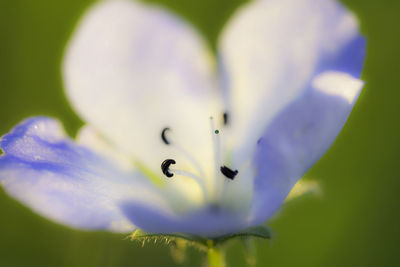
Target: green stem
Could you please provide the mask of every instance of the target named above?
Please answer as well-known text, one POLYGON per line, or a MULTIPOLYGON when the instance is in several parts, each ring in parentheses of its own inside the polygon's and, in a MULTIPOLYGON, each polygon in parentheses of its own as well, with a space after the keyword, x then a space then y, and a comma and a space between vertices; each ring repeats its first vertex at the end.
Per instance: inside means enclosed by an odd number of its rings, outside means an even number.
POLYGON ((208 262, 210 267, 226 267, 225 259, 225 255, 224 252, 214 247, 212 247, 208 249, 207 256, 208 262))

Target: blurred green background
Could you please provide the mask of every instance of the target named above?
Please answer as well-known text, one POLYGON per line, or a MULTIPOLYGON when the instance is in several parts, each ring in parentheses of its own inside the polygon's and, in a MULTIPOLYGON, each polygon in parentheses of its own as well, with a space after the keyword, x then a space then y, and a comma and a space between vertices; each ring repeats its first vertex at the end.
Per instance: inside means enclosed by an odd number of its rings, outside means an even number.
MULTIPOLYGON (((367 83, 347 124, 332 148, 313 168, 306 176, 321 182, 323 196, 307 195, 285 205, 279 214, 269 222, 275 235, 271 242, 256 241, 257 259, 256 266, 399 266, 400 240, 399 214, 400 194, 400 110, 399 106, 400 94, 400 1, 344 0, 345 4, 357 14, 361 21, 362 30, 368 40, 367 56, 363 76, 367 83)), ((67 102, 63 93, 60 71, 60 64, 64 46, 79 16, 92 0, 0 0, 0 135, 5 133, 18 122, 28 116, 43 114, 59 118, 72 135, 82 123, 67 102)), ((101 232, 85 232, 70 229, 45 220, 9 197, 0 188, 0 266, 175 266, 167 245, 150 244, 142 248, 140 244, 126 240, 125 236, 101 232)), ((199 28, 214 47, 217 35, 229 16, 243 1, 239 0, 159 0, 155 1, 167 6, 188 19, 199 28)), ((233 243, 228 253, 228 266, 245 266, 244 251, 239 243, 233 243)), ((202 266, 201 253, 191 249, 186 266, 202 266)))

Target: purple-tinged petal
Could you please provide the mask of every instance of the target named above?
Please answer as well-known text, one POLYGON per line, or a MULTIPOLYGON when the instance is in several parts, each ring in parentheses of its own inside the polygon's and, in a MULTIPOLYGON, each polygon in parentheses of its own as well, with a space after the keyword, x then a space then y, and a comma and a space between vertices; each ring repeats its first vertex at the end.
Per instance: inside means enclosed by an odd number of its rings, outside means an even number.
POLYGON ((294 185, 305 173, 325 152, 329 148, 344 125, 349 115, 363 85, 361 81, 345 73, 328 71, 322 73, 313 79, 306 94, 295 101, 279 114, 267 128, 264 135, 259 141, 254 162, 257 172, 254 182, 254 192, 252 210, 252 224, 256 225, 262 223, 278 209, 294 185))
POLYGON ((166 233, 164 234, 179 233, 190 234, 199 236, 212 238, 240 231, 248 226, 245 215, 238 213, 232 213, 222 210, 220 210, 216 207, 207 207, 182 214, 173 213, 170 209, 158 209, 128 202, 122 205, 122 209, 131 222, 141 229, 148 232, 155 233, 166 233))
POLYGON ((38 117, 25 120, 17 126, 9 133, 2 137, 0 144, 4 154, 0 158, 0 183, 8 194, 12 196, 42 215, 58 222, 74 227, 89 229, 105 229, 113 231, 124 232, 132 230, 133 226, 122 214, 117 205, 121 201, 138 199, 138 201, 150 201, 153 197, 138 174, 121 172, 109 162, 86 148, 76 144, 66 136, 61 126, 57 121, 47 118, 38 117))
POLYGON ((227 92, 227 101, 231 114, 233 141, 238 146, 233 157, 233 164, 238 165, 253 154, 255 144, 265 128, 286 106, 299 97, 307 90, 307 85, 313 77, 324 70, 341 71, 352 74, 355 78, 360 76, 364 54, 364 39, 359 35, 357 19, 336 0, 255 0, 241 7, 224 29, 219 44, 219 48, 223 78, 223 84, 227 92))
POLYGON ((335 53, 326 56, 320 59, 315 73, 319 73, 325 71, 337 71, 347 73, 351 75, 356 78, 360 78, 364 63, 365 56, 366 52, 366 40, 364 36, 360 35, 354 35, 353 38, 338 51, 335 53))

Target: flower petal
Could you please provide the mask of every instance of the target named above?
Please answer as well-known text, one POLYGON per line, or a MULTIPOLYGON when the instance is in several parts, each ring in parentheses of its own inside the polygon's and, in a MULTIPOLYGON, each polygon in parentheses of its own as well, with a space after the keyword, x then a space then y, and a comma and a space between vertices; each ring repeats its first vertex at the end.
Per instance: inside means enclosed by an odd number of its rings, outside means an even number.
POLYGON ((113 162, 117 166, 122 169, 127 170, 132 169, 132 160, 126 154, 122 153, 114 147, 95 129, 89 125, 83 125, 79 130, 77 134, 76 139, 77 144, 85 147, 91 150, 100 155, 108 160, 113 162))
POLYGON ((265 128, 279 112, 298 97, 304 93, 310 80, 322 70, 322 64, 332 61, 329 65, 334 70, 346 71, 358 77, 362 66, 365 42, 358 34, 358 26, 355 17, 344 9, 337 1, 331 0, 259 0, 249 3, 240 9, 224 30, 219 43, 221 63, 224 76, 223 82, 229 98, 229 108, 231 112, 233 143, 242 144, 234 157, 236 162, 243 162, 243 158, 250 158, 253 152, 255 143, 265 128))
POLYGON ((237 232, 247 227, 246 216, 242 216, 242 214, 234 214, 214 209, 210 207, 206 207, 202 209, 182 214, 175 213, 169 209, 159 209, 152 207, 148 207, 127 202, 128 203, 123 204, 122 209, 127 217, 142 230, 152 233, 165 233, 163 234, 180 233, 189 234, 198 236, 211 238, 237 232))
POLYGON ((254 191, 252 211, 253 215, 253 224, 256 225, 263 222, 277 210, 299 178, 321 157, 334 141, 347 119, 363 85, 361 81, 345 73, 329 71, 321 74, 314 78, 307 93, 289 106, 278 115, 268 127, 264 135, 259 141, 256 156, 254 161, 258 172, 254 181, 254 191))
POLYGON ((209 118, 219 98, 216 89, 212 54, 203 40, 189 26, 162 9, 134 1, 119 1, 101 1, 85 14, 68 46, 63 65, 64 80, 68 97, 79 114, 90 124, 96 128, 107 138, 125 152, 141 160, 148 166, 161 172, 159 165, 167 157, 160 135, 163 127, 170 127, 174 132, 175 138, 192 147, 201 148, 204 144, 201 137, 209 135, 209 118))
POLYGON ((84 147, 75 144, 65 136, 64 132, 59 123, 51 119, 38 117, 25 120, 1 139, 1 147, 5 154, 0 157, 0 183, 8 193, 42 215, 56 221, 70 226, 88 229, 106 229, 114 231, 124 232, 132 230, 133 226, 122 214, 117 205, 121 201, 148 201, 149 206, 160 198, 151 192, 145 181, 141 181, 139 174, 131 173, 123 173, 115 168, 112 164, 84 147))

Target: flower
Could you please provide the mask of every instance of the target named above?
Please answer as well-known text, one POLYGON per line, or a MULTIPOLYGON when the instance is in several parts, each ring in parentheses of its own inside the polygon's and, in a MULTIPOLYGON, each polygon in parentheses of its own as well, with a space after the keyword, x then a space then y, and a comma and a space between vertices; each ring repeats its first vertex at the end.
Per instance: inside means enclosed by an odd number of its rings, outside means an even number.
POLYGON ((333 142, 347 119, 363 85, 359 79, 364 57, 365 39, 359 34, 356 18, 334 0, 258 0, 242 6, 225 27, 218 42, 216 58, 201 37, 189 26, 163 9, 137 2, 119 1, 100 1, 85 14, 67 47, 63 64, 63 73, 67 96, 76 110, 87 123, 79 132, 76 140, 70 139, 56 120, 44 117, 26 119, 1 139, 0 182, 8 193, 42 215, 69 226, 87 229, 104 229, 119 232, 127 232, 137 228, 154 233, 183 233, 209 238, 215 238, 261 224, 277 211, 298 179, 320 158, 333 142))

